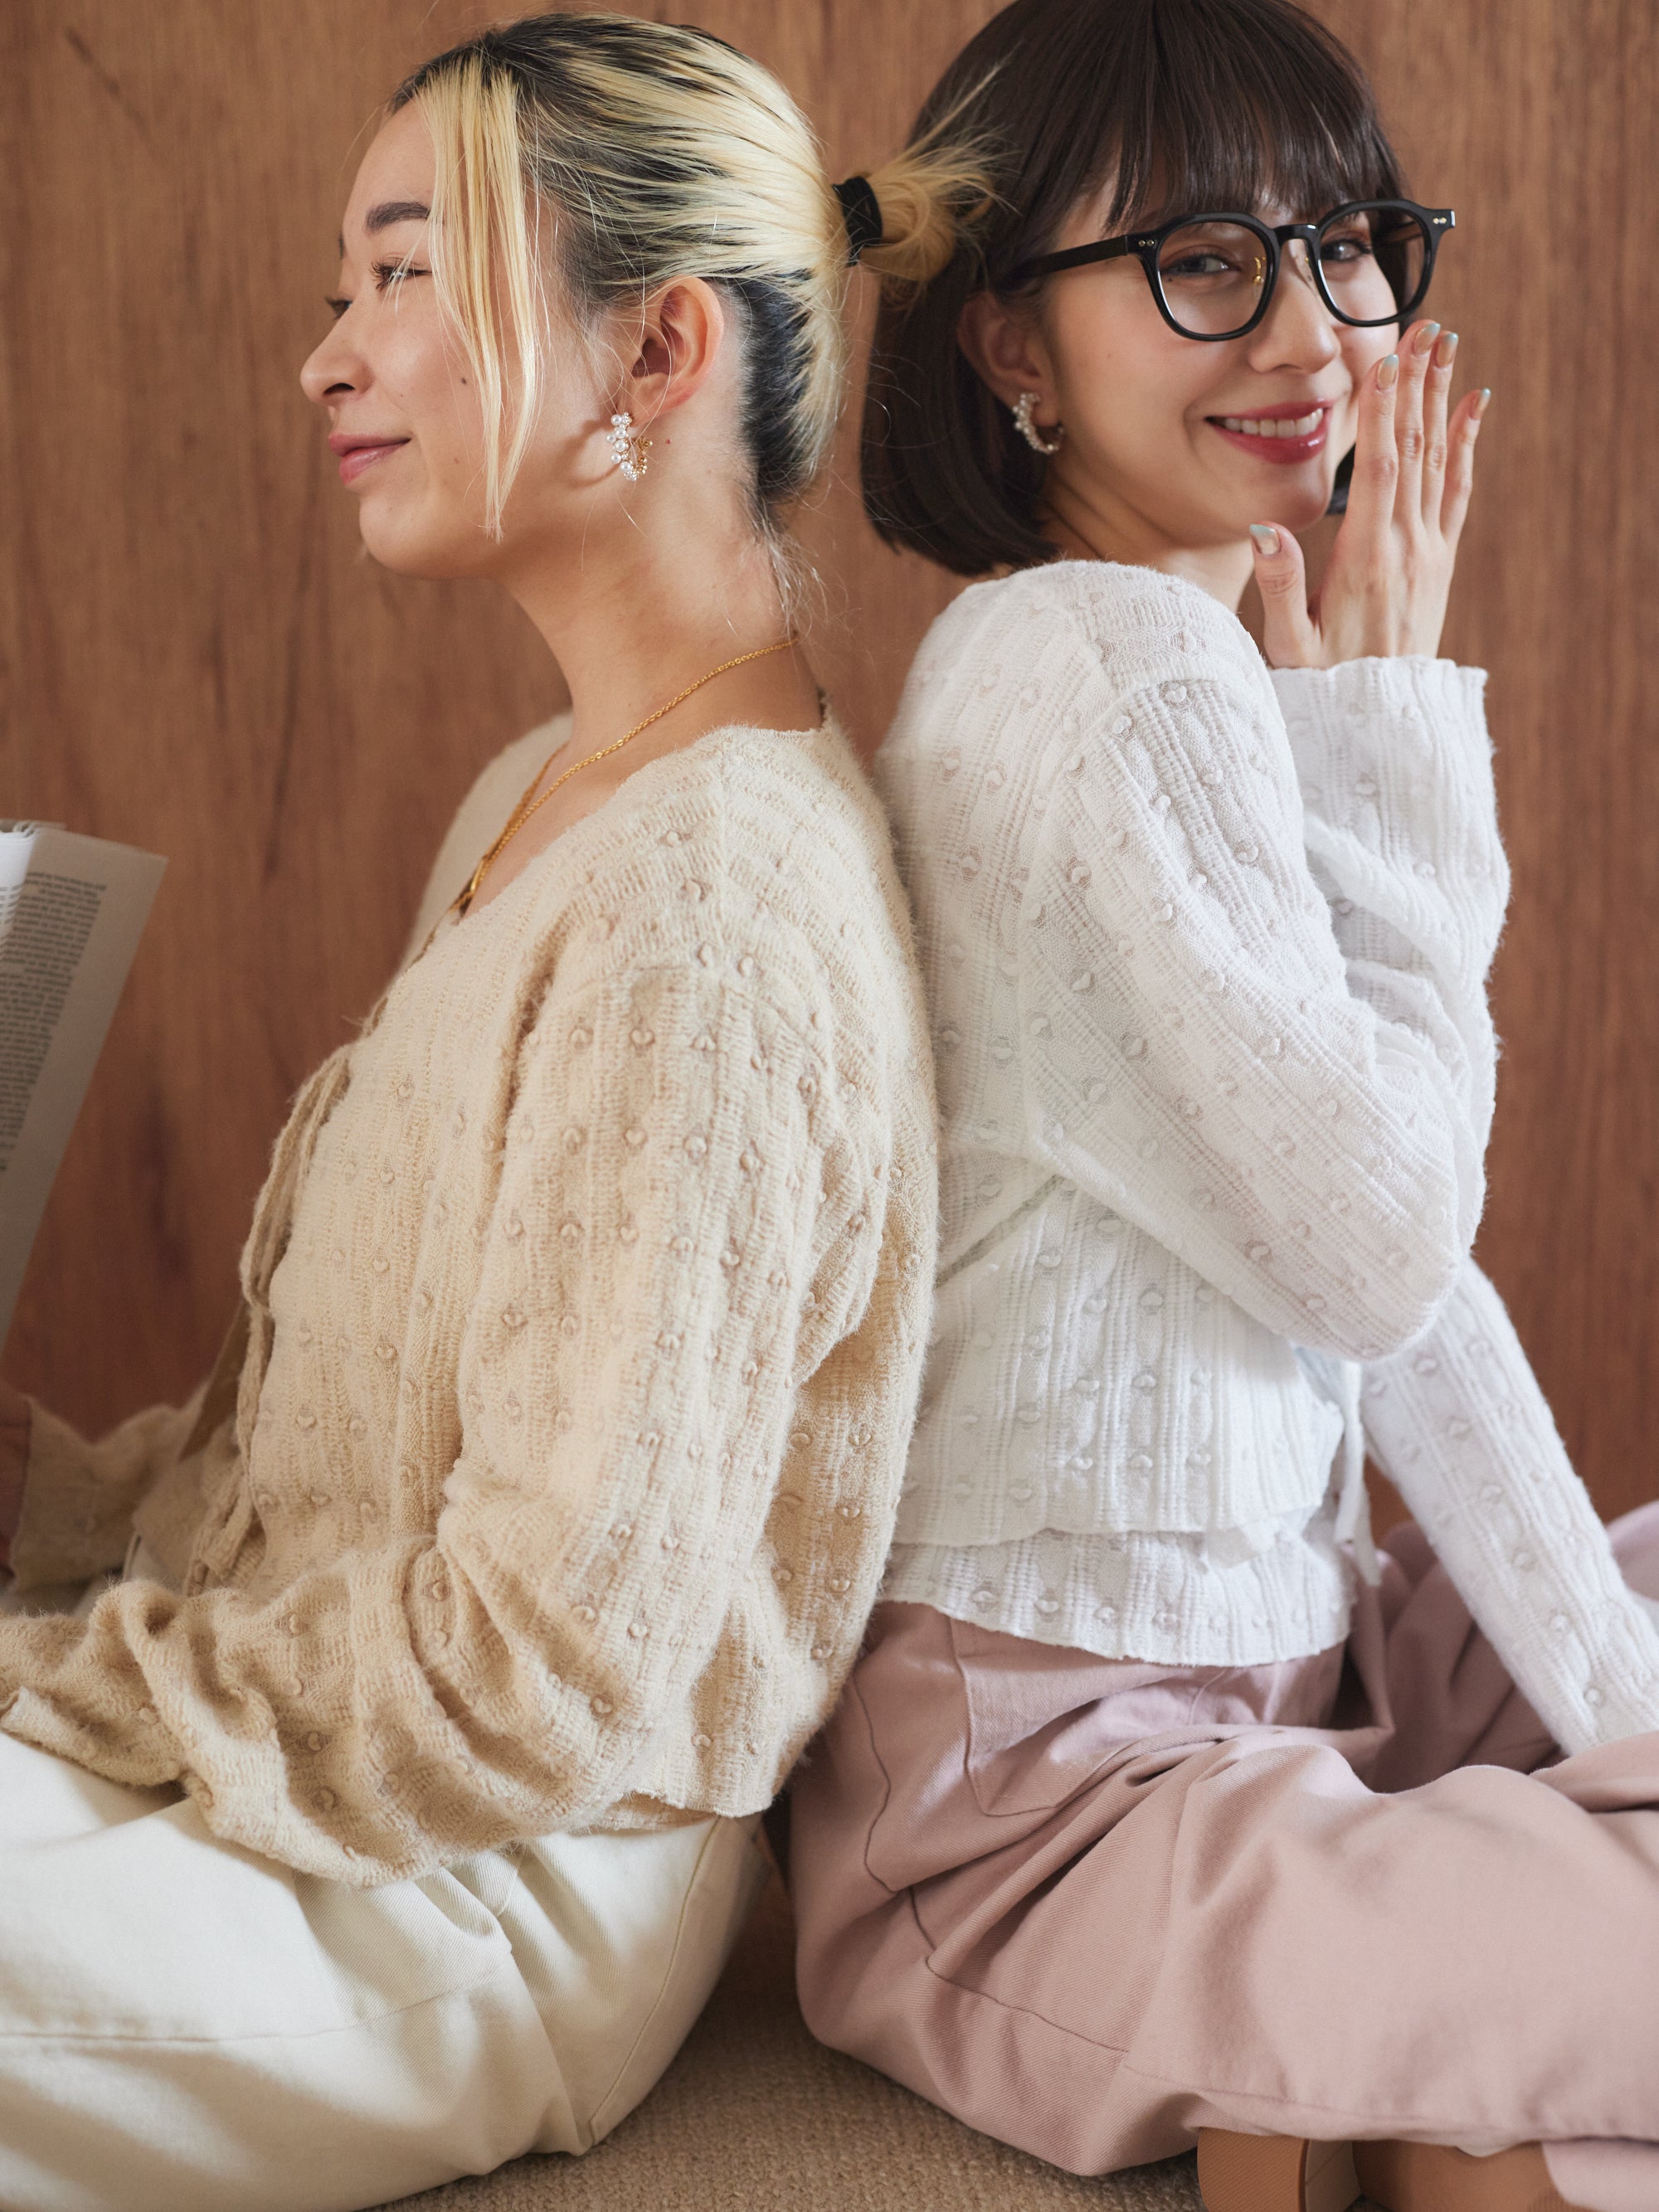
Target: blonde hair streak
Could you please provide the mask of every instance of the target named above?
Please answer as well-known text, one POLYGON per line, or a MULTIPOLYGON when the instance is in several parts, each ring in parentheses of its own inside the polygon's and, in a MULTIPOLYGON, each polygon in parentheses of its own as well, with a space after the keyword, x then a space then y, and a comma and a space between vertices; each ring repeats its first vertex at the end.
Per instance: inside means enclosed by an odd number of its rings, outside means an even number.
MULTIPOLYGON (((595 325, 607 312, 642 305, 660 285, 693 276, 721 286, 737 312, 746 351, 741 428, 754 469, 750 489, 758 526, 775 539, 784 510, 814 481, 828 454, 844 389, 848 232, 809 124, 780 82, 750 58, 698 29, 604 13, 531 17, 480 33, 422 66, 394 94, 393 108, 416 104, 430 129, 437 160, 430 248, 434 283, 455 324, 483 404, 486 526, 496 533, 543 396, 551 276, 579 317, 595 325)), ((945 261, 988 191, 972 147, 951 146, 943 128, 875 173, 884 236, 864 258, 890 283, 921 283, 945 261)))

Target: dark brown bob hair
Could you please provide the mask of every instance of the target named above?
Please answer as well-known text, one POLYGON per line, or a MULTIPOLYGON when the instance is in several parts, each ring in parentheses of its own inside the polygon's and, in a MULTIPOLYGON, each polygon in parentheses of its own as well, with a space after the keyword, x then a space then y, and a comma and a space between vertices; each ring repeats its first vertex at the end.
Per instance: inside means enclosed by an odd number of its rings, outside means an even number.
POLYGON ((1036 520, 1043 465, 960 350, 956 332, 964 302, 982 288, 1014 297, 1037 286, 1010 283, 1011 271, 1049 250, 1078 203, 1111 185, 1104 232, 1153 225, 1176 211, 1257 210, 1275 201, 1307 220, 1350 200, 1404 196, 1405 180, 1358 59, 1291 0, 1013 0, 962 50, 923 105, 909 143, 941 135, 973 144, 996 191, 939 274, 921 288, 883 289, 864 411, 862 465, 865 505, 880 536, 964 575, 1044 562, 1054 555, 1036 520))

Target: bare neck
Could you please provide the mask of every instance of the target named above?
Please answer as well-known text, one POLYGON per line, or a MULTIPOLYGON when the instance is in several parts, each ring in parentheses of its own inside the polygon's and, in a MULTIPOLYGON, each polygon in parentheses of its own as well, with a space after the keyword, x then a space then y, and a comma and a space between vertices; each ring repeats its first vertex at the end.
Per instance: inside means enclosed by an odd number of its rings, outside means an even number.
MULTIPOLYGON (((738 500, 718 485, 672 480, 659 483, 650 473, 626 507, 613 498, 574 544, 543 549, 502 581, 545 639, 566 679, 572 700, 572 750, 592 751, 616 738, 710 670, 786 636, 788 628, 771 556, 738 500)), ((653 750, 736 719, 778 717, 779 726, 805 727, 818 720, 817 693, 803 659, 787 651, 755 660, 708 684, 665 719, 653 750)))
POLYGON ((1182 577, 1237 613, 1254 570, 1249 543, 1230 542, 1196 546, 1179 541, 1152 519, 1122 501, 1098 495, 1050 476, 1039 518, 1045 534, 1067 557, 1121 562, 1182 577))
POLYGON ((487 906, 563 833, 602 806, 633 774, 723 726, 739 724, 788 732, 817 729, 821 720, 820 696, 801 646, 789 638, 773 562, 746 516, 694 481, 665 485, 632 513, 612 499, 574 546, 543 542, 498 577, 533 621, 558 661, 572 695, 571 734, 521 801, 520 824, 498 848, 471 903, 487 906))

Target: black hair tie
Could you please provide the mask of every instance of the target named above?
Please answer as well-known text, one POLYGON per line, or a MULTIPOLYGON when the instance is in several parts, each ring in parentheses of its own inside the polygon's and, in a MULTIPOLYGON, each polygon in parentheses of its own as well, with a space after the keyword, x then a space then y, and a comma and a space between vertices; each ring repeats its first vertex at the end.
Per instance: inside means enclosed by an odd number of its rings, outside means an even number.
POLYGON ((833 186, 842 210, 849 242, 848 264, 856 264, 866 248, 881 243, 884 223, 876 193, 868 178, 857 174, 833 186))

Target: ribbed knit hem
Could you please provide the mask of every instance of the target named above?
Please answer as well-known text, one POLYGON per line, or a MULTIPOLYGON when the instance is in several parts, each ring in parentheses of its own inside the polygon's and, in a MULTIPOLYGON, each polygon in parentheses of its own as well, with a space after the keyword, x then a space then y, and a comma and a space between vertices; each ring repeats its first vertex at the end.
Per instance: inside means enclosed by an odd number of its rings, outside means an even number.
POLYGON ((1170 1666, 1267 1664, 1310 1656, 1346 1640, 1355 1574, 1347 1548, 1336 1543, 1328 1507, 1305 1528, 1237 1565, 1220 1567, 1206 1557, 1205 1536, 1160 1534, 1102 1537, 1048 1532, 1009 1544, 957 1548, 900 1544, 891 1553, 881 1593, 884 1599, 929 1604, 951 1616, 1042 1644, 1170 1666))
POLYGON ((1368 734, 1383 730, 1419 747, 1429 759, 1461 750, 1486 769, 1492 751, 1483 714, 1486 671, 1428 656, 1401 656, 1344 662, 1333 668, 1275 670, 1271 674, 1301 776, 1316 775, 1330 790, 1354 793, 1368 771, 1355 757, 1356 724, 1368 734))

